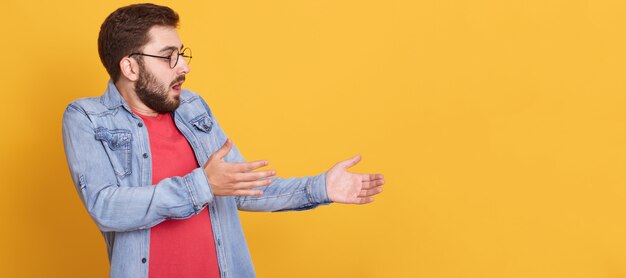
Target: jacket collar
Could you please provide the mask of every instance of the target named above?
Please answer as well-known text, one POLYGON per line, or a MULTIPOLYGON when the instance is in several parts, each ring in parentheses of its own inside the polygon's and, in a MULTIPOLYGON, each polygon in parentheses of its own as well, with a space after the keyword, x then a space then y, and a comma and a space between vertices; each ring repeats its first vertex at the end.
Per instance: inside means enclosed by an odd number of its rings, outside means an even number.
POLYGON ((132 111, 127 103, 123 98, 112 80, 109 80, 106 91, 105 92, 101 99, 102 104, 104 105, 109 109, 114 109, 120 106, 121 106, 125 107, 128 111, 132 111))

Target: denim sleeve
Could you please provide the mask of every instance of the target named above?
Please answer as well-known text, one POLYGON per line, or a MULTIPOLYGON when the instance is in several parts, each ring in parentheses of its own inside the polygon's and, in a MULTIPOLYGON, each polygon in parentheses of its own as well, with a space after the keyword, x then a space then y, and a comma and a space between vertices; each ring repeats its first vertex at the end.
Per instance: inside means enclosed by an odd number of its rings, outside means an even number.
POLYGON ((209 203, 213 202, 213 196, 203 169, 199 168, 182 177, 174 177, 162 180, 156 187, 149 184, 142 185, 120 186, 103 144, 96 140, 94 127, 85 112, 77 106, 69 105, 64 114, 62 128, 65 151, 72 179, 82 202, 101 231, 129 231, 149 228, 167 219, 174 218, 187 218, 200 211, 209 203))
POLYGON ((237 205, 240 210, 249 211, 276 211, 305 210, 314 208, 319 205, 331 203, 327 196, 325 182, 326 173, 316 176, 297 178, 273 178, 272 184, 254 189, 265 192, 260 196, 241 196, 237 197, 237 205))
MULTIPOLYGON (((264 193, 260 196, 235 196, 238 209, 245 211, 277 211, 300 210, 305 210, 314 208, 318 206, 331 203, 327 195, 326 186, 326 172, 316 176, 296 178, 284 178, 276 177, 272 178, 272 183, 266 186, 254 188, 256 190, 262 190, 264 193)), ((233 146, 232 151, 225 157, 226 161, 233 162, 244 162, 245 160, 236 146, 233 146)), ((227 138, 224 132, 214 116, 214 127, 218 140, 219 146, 223 145, 227 138)), ((203 102, 210 115, 212 115, 208 106, 203 102)))

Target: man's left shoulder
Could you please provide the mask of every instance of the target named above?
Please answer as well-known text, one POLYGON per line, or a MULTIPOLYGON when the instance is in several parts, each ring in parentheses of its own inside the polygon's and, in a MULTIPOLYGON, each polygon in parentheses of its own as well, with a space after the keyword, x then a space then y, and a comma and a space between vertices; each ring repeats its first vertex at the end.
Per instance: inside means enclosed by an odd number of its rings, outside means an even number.
POLYGON ((186 89, 182 89, 180 95, 181 104, 182 103, 187 103, 192 102, 198 100, 202 100, 202 97, 198 94, 190 90, 186 89))
POLYGON ((180 103, 179 110, 189 112, 193 114, 199 111, 204 111, 210 115, 212 114, 210 109, 208 105, 200 95, 190 90, 186 89, 182 89, 180 96, 180 103))

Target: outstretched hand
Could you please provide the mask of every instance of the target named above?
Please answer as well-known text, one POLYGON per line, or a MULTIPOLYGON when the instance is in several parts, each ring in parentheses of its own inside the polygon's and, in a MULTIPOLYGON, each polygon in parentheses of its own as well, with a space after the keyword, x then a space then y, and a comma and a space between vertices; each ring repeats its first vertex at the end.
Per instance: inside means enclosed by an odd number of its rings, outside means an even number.
POLYGON ((272 181, 270 177, 276 174, 276 170, 269 170, 252 172, 257 169, 268 165, 268 161, 263 160, 251 162, 233 163, 226 162, 224 158, 229 153, 232 148, 232 141, 228 138, 224 145, 210 156, 204 167, 205 172, 214 195, 219 196, 255 196, 262 195, 264 191, 251 189, 254 188, 269 185, 272 181))
POLYGON ((381 174, 361 174, 348 172, 348 168, 353 167, 361 160, 361 156, 358 155, 350 159, 339 162, 328 171, 326 175, 326 184, 328 196, 331 201, 339 203, 354 204, 366 204, 374 201, 373 196, 382 192, 382 186, 384 183, 384 176, 381 174))

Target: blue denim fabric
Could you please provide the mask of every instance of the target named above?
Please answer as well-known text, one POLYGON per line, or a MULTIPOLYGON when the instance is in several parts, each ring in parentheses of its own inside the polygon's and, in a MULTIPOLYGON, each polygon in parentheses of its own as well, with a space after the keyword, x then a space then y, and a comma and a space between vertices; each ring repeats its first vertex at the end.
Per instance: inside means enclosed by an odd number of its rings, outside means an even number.
MULTIPOLYGON (((110 277, 148 277, 150 228, 167 219, 183 219, 198 213, 208 206, 214 232, 218 261, 222 277, 254 277, 255 273, 240 222, 237 210, 264 211, 303 210, 330 203, 326 193, 325 173, 316 176, 286 179, 274 178, 272 184, 260 188, 265 194, 255 197, 222 197, 213 195, 204 170, 199 168, 184 176, 164 179, 156 186, 151 185, 152 176, 151 157, 148 134, 141 118, 131 112, 130 108, 110 80, 106 92, 100 97, 78 99, 67 106, 63 119, 63 139, 71 176, 81 200, 105 238, 110 264, 110 277)), ((173 114, 176 126, 187 139, 193 149, 199 165, 204 165, 210 155, 222 146, 227 138, 205 102, 199 95, 183 89, 180 96, 181 105, 173 114)), ((235 146, 224 160, 231 162, 243 162, 244 158, 235 146)))

